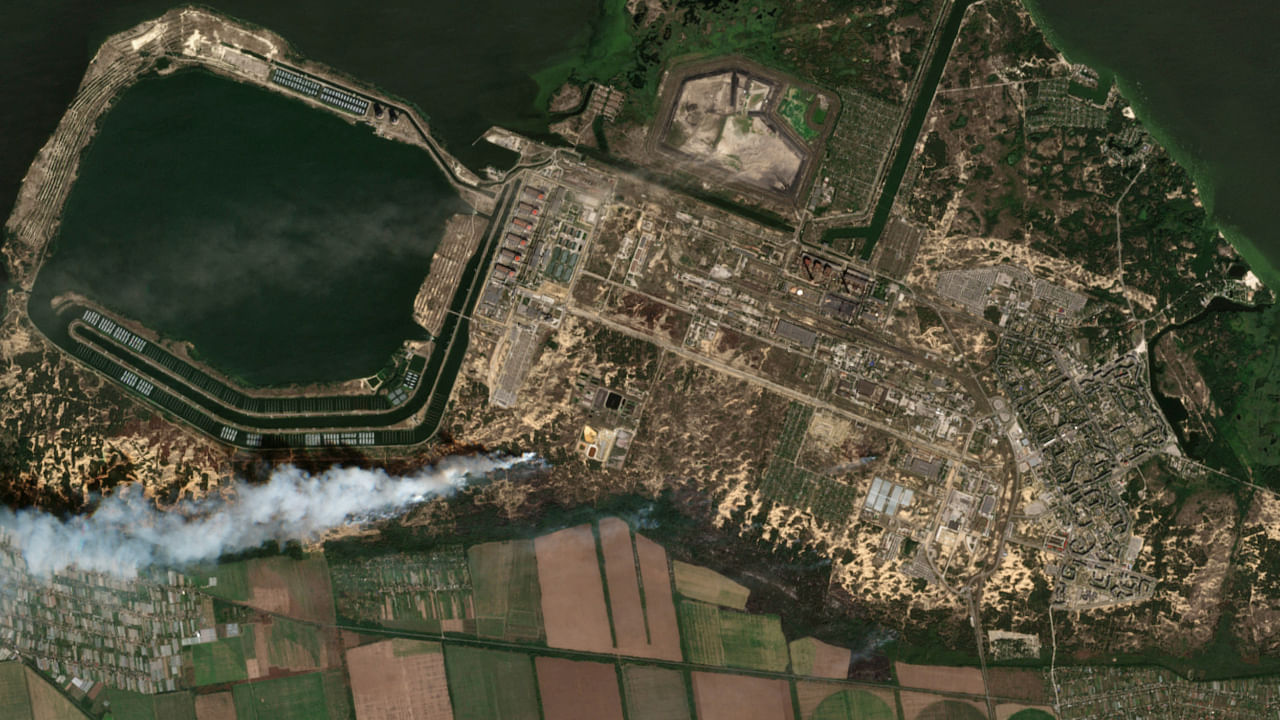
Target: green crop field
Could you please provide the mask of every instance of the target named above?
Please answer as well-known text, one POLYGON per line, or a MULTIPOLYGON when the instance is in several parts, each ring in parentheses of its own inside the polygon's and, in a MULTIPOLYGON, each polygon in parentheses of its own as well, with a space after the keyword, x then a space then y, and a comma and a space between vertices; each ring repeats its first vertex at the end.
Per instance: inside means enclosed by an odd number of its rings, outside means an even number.
POLYGON ((971 704, 952 700, 945 700, 931 704, 921 711, 916 720, 985 720, 986 715, 971 704))
POLYGON ((532 660, 525 654, 465 647, 447 646, 445 650, 446 671, 455 720, 540 720, 540 711, 532 660))
POLYGON ((196 720, 194 696, 189 692, 184 691, 154 696, 154 709, 157 720, 196 720))
POLYGON ((155 701, 153 696, 115 688, 108 688, 105 692, 105 697, 109 712, 113 720, 156 720, 158 716, 155 709, 155 701))
POLYGON ((248 677, 245 662, 244 637, 231 637, 208 643, 197 644, 191 647, 192 662, 195 669, 195 682, 197 686, 244 680, 248 677))
POLYGON ((237 720, 327 720, 331 717, 328 712, 324 683, 320 672, 236 685, 233 689, 237 720))
POLYGON ((733 667, 777 671, 786 671, 789 661, 788 645, 777 616, 752 614, 722 609, 720 613, 721 640, 726 665, 733 667))
POLYGON ((679 605, 678 614, 682 641, 687 661, 694 663, 774 671, 785 671, 789 663, 788 645, 777 616, 751 614, 684 599, 679 605))
POLYGON ((330 720, 354 720, 355 712, 345 670, 337 668, 322 672, 324 697, 330 720))
POLYGON ((720 633, 720 611, 717 607, 703 603, 691 601, 682 601, 678 608, 678 617, 681 637, 685 658, 692 663, 714 665, 724 665, 725 655, 720 633))
POLYGON ((748 588, 710 569, 673 560, 672 565, 676 591, 681 595, 692 599, 741 610, 745 608, 750 592, 748 588))
POLYGON ((1017 712, 1008 719, 1010 720, 1054 720, 1054 716, 1042 710, 1031 708, 1017 712))
POLYGON ((274 667, 299 668, 323 666, 324 662, 323 642, 314 626, 290 620, 286 618, 274 618, 271 623, 267 643, 269 664, 274 667))
POLYGON ((0 717, 16 720, 31 720, 32 716, 30 700, 26 683, 25 668, 20 662, 10 662, 0 663, 0 717))
POLYGON ((793 86, 788 88, 778 105, 777 111, 797 133, 802 138, 807 142, 812 140, 818 136, 819 132, 808 124, 806 116, 816 97, 815 93, 793 86))
POLYGON ((811 716, 811 720, 896 720, 896 711, 888 706, 882 699, 862 690, 844 690, 825 698, 811 716))
POLYGON ((627 665, 623 670, 626 714, 629 720, 689 720, 691 716, 687 688, 682 672, 656 667, 627 665))
POLYGON ((543 637, 543 622, 541 610, 541 598, 533 542, 525 540, 481 544, 468 549, 467 556, 472 584, 478 633, 483 636, 504 638, 510 640, 537 640, 543 637))
POLYGON ((108 688, 102 697, 112 720, 196 720, 194 698, 190 692, 177 692, 160 695, 148 695, 115 688, 108 688))

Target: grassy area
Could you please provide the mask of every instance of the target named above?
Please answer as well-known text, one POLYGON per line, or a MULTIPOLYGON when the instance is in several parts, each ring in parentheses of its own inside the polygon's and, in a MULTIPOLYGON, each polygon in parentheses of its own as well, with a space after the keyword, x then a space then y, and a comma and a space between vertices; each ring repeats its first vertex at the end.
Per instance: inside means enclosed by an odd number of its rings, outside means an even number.
POLYGON ((318 667, 324 665, 324 656, 323 641, 315 626, 294 621, 284 618, 275 618, 270 625, 267 644, 269 664, 274 667, 294 668, 318 667))
POLYGON ((752 614, 720 609, 721 640, 724 650, 725 664, 732 667, 777 671, 786 671, 789 661, 788 645, 777 616, 752 614))
POLYGON ((0 717, 16 720, 32 720, 32 711, 26 683, 25 668, 20 662, 10 662, 0 663, 0 717))
MULTIPOLYGON (((248 678, 245 660, 245 652, 244 637, 233 637, 218 640, 210 643, 201 643, 191 647, 192 663, 195 669, 195 684, 199 686, 244 680, 248 678)), ((250 639, 249 647, 253 647, 250 639)))
POLYGON ((710 569, 685 563, 680 561, 673 561, 672 566, 676 591, 681 595, 688 598, 740 610, 744 610, 751 591, 744 586, 710 569))
POLYGON ((540 713, 537 688, 531 658, 526 654, 449 646, 445 650, 446 671, 455 720, 540 720, 540 713))
POLYGON ((793 86, 788 88, 778 105, 777 111, 800 137, 807 142, 812 140, 818 136, 819 130, 810 126, 806 116, 816 97, 815 93, 793 86))
POLYGON ((468 549, 467 556, 472 582, 478 633, 482 636, 504 638, 510 640, 537 640, 543 636, 543 623, 541 611, 541 599, 533 542, 528 540, 515 540, 474 546, 468 549))
POLYGON ((158 716, 155 707, 154 696, 129 691, 117 688, 108 688, 105 693, 109 713, 113 720, 157 720, 158 716))
POLYGON ((221 564, 207 568, 199 568, 188 572, 188 575, 196 585, 201 587, 204 593, 240 603, 249 599, 249 590, 247 560, 221 564))
POLYGON ((233 689, 237 720, 326 720, 330 717, 327 706, 324 683, 320 672, 236 685, 233 689))
POLYGON ((836 693, 824 699, 811 716, 811 720, 895 720, 897 716, 896 711, 892 709, 881 699, 864 690, 844 690, 836 693))
POLYGON ((691 716, 687 687, 681 672, 663 668, 627 665, 623 669, 624 700, 628 720, 690 720, 691 716))

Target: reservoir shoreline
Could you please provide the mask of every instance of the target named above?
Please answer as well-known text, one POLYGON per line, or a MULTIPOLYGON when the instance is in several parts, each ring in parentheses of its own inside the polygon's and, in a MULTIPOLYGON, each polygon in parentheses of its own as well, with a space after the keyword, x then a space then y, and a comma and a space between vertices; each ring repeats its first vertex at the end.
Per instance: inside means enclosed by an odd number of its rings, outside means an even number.
POLYGON ((1240 229, 1225 221, 1216 214, 1219 186, 1213 181, 1207 159, 1199 156, 1151 110, 1149 99, 1124 70, 1103 62, 1071 43, 1048 19, 1040 0, 1023 0, 1023 4, 1030 14, 1035 25, 1042 31, 1052 47, 1073 63, 1085 65, 1101 73, 1105 72, 1113 76, 1117 87, 1147 131, 1191 177, 1211 220, 1263 283, 1274 292, 1280 292, 1280 258, 1269 257, 1254 238, 1250 238, 1240 229))

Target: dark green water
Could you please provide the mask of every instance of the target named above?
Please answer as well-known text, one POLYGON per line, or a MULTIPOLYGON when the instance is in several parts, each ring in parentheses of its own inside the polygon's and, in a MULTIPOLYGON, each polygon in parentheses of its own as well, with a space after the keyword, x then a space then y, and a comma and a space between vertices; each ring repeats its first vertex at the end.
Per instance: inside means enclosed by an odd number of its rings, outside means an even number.
POLYGON ((1052 42, 1072 60, 1113 72, 1141 118, 1181 164, 1191 169, 1214 217, 1261 277, 1276 289, 1280 288, 1280 235, 1272 212, 1280 193, 1280 32, 1280 2, 1212 2, 1189 0, 1025 0, 1052 42))
MULTIPOLYGON (((248 0, 210 0, 203 4, 280 33, 300 52, 417 104, 431 119, 433 131, 461 161, 478 168, 512 161, 509 152, 472 142, 493 123, 532 133, 546 128, 546 111, 535 104, 541 87, 555 87, 577 66, 576 57, 590 58, 601 51, 592 45, 593 30, 618 21, 601 13, 602 0, 558 0, 549 4, 510 0, 470 0, 466 2, 370 3, 353 0, 272 1, 248 0)), ((0 105, 0 212, 7 216, 23 174, 71 100, 90 59, 104 38, 177 5, 170 0, 50 0, 38 3, 0 2, 0 87, 5 90, 6 102, 0 105)))
POLYGON ((80 176, 67 203, 61 234, 36 283, 33 307, 64 291, 78 291, 166 335, 192 341, 202 356, 221 370, 260 385, 345 379, 375 373, 405 338, 425 336, 411 320, 412 302, 449 215, 466 209, 425 151, 377 138, 370 131, 276 94, 195 71, 143 82, 127 91, 108 115, 82 163, 80 176))

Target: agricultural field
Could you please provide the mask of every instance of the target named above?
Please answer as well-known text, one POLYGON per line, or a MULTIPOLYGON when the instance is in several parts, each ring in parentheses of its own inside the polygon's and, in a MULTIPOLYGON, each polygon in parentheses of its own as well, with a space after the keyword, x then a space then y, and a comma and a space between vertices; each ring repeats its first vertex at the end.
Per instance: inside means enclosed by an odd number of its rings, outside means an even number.
POLYGON ((783 680, 751 677, 718 673, 694 672, 692 676, 694 698, 697 716, 701 720, 794 720, 790 684, 783 680))
POLYGON ((360 720, 397 720, 410 717, 424 717, 436 720, 451 720, 453 716, 449 698, 443 651, 441 644, 400 639, 394 639, 350 649, 346 656, 356 714, 360 720))
POLYGON ((1054 715, 1046 710, 1035 708, 1026 708, 1009 713, 1007 717, 1001 713, 1007 706, 997 706, 997 716, 1005 720, 1054 720, 1054 715))
POLYGON ((195 706, 197 720, 237 720, 235 712, 235 705, 232 691, 221 692, 197 696, 195 706))
POLYGON ((195 700, 191 692, 178 692, 155 695, 142 694, 109 687, 98 699, 95 709, 100 705, 106 708, 113 720, 196 720, 195 700))
POLYGON ((154 707, 156 720, 197 720, 194 696, 189 692, 177 692, 154 696, 154 707))
POLYGON ((688 698, 688 689, 682 673, 675 670, 647 666, 625 665, 623 669, 623 682, 627 717, 631 720, 691 720, 688 698))
POLYGON ((806 675, 826 678, 845 679, 848 675, 852 652, 848 649, 830 645, 810 637, 792 641, 789 647, 793 673, 800 675, 806 675))
POLYGON ((534 677, 533 664, 529 656, 521 653, 488 650, 465 647, 447 646, 445 650, 445 660, 450 695, 453 701, 454 716, 456 720, 540 720, 537 684, 534 677))
POLYGON ((517 540, 476 545, 467 550, 467 559, 473 587, 474 612, 478 635, 509 640, 537 641, 543 637, 544 629, 537 563, 533 541, 517 540))
POLYGON ((750 592, 748 588, 710 569, 678 561, 672 561, 672 567, 676 590, 682 596, 691 599, 744 611, 750 592))
POLYGON ((617 518, 603 518, 599 522, 600 547, 603 559, 610 611, 616 640, 615 645, 619 652, 628 655, 676 660, 681 660, 679 633, 671 591, 671 582, 664 548, 640 536, 633 536, 626 522, 617 518))
POLYGON ((844 690, 833 694, 825 698, 810 717, 811 720, 896 720, 897 714, 885 701, 866 691, 860 690, 844 690))
POLYGON ((30 668, 26 668, 26 678, 33 720, 85 720, 85 714, 78 709, 59 689, 51 684, 30 668))
POLYGON ((336 611, 340 616, 390 627, 431 632, 449 631, 460 632, 467 630, 466 621, 474 617, 471 582, 466 554, 460 545, 431 552, 391 554, 349 562, 330 563, 330 573, 335 595, 336 611))
POLYGON ((801 718, 811 720, 897 720, 896 698, 893 690, 888 688, 848 688, 835 683, 802 681, 796 683, 796 695, 801 718))
POLYGON ((595 535, 591 524, 584 524, 539 537, 534 541, 542 600, 542 614, 545 622, 547 642, 551 647, 611 653, 614 649, 613 633, 605 598, 595 535))
POLYGON ((623 712, 614 665, 595 662, 582 662, 540 656, 536 661, 536 670, 544 720, 623 720, 623 712))
POLYGON ((309 670, 327 667, 330 663, 325 639, 317 627, 285 618, 274 618, 270 623, 259 627, 258 632, 267 635, 267 656, 270 667, 296 671, 301 670, 309 670))
POLYGON ((26 669, 19 661, 0 663, 0 717, 16 720, 32 720, 31 704, 26 681, 26 669))
POLYGON ((903 687, 980 695, 987 691, 979 668, 967 667, 914 665, 900 662, 895 664, 895 673, 899 684, 903 687))
POLYGON ((332 588, 326 561, 322 555, 317 554, 298 560, 283 556, 249 560, 247 567, 249 594, 247 604, 260 610, 300 620, 331 625, 335 620, 332 588))
POLYGON ((331 717, 326 702, 325 681, 319 672, 240 684, 233 687, 233 696, 238 720, 327 720, 331 717))
POLYGON ((905 691, 900 693, 903 715, 903 720, 984 720, 988 717, 984 704, 973 701, 943 698, 939 696, 915 692, 905 691))
POLYGON ((253 633, 246 628, 249 634, 220 639, 213 642, 194 645, 190 647, 191 661, 194 668, 194 685, 199 686, 247 680, 249 676, 246 663, 246 657, 253 647, 253 633))
POLYGON ((687 660, 694 663, 763 670, 785 671, 789 665, 788 646, 777 616, 749 614, 688 600, 680 602, 679 613, 687 660))

